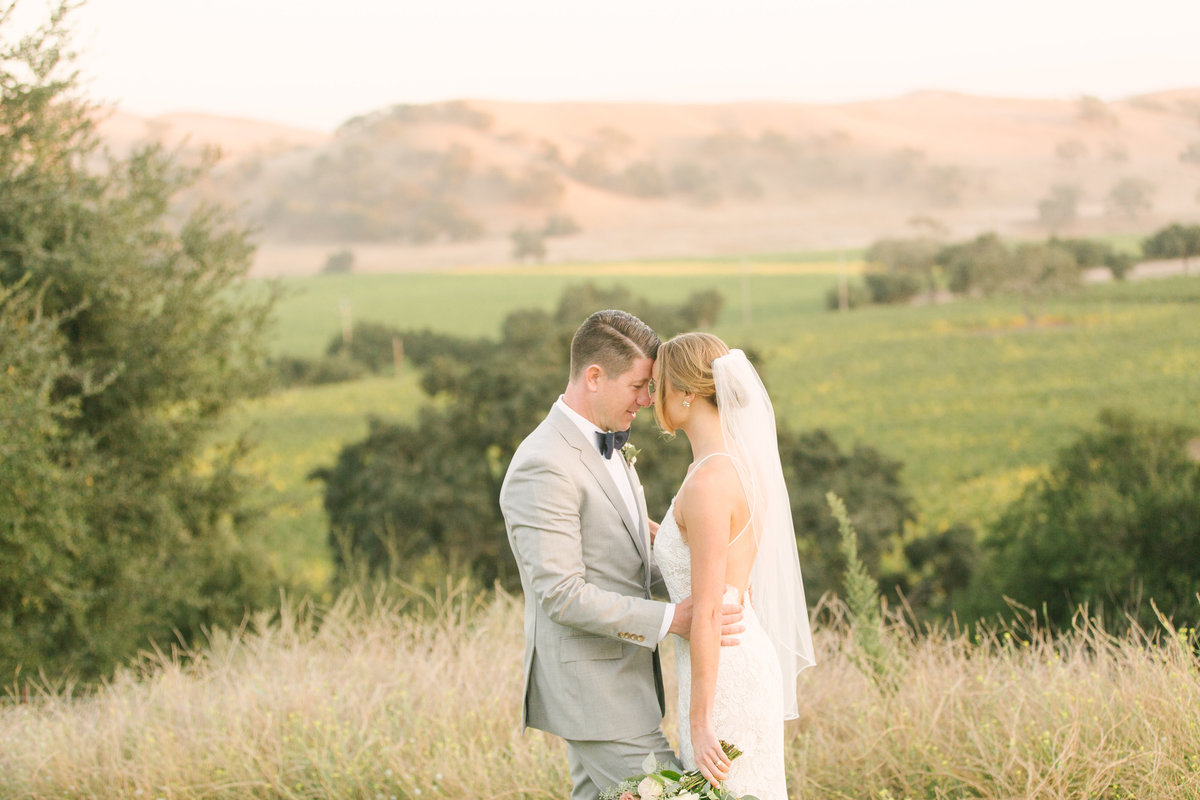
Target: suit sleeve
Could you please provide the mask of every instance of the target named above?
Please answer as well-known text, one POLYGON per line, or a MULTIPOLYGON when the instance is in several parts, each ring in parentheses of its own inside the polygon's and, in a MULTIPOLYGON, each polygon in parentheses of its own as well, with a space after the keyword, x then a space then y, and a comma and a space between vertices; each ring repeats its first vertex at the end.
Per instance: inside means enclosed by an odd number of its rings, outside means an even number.
POLYGON ((568 476, 543 462, 531 460, 513 465, 501 493, 501 507, 509 528, 509 535, 514 554, 526 573, 537 602, 552 622, 583 631, 653 648, 657 645, 665 605, 660 602, 606 590, 587 581, 583 555, 579 489, 568 476))

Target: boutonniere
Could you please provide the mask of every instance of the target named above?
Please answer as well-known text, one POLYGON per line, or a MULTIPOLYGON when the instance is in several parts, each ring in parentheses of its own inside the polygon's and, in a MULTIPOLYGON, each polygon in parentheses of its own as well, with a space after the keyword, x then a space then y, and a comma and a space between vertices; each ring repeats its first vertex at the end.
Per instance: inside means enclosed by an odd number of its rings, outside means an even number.
POLYGON ((621 449, 621 455, 629 466, 635 466, 637 458, 641 451, 640 449, 634 446, 631 442, 627 442, 621 449))

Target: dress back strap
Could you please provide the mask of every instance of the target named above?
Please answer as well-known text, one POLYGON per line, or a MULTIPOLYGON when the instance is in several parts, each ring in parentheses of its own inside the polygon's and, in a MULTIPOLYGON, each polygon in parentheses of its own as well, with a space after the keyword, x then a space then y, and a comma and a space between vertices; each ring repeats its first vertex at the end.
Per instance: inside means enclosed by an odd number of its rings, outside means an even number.
MULTIPOLYGON (((681 483, 679 488, 676 492, 676 496, 690 478, 704 462, 716 456, 726 456, 737 463, 737 459, 732 454, 723 452, 714 452, 702 458, 696 462, 681 483)), ((754 510, 752 502, 748 507, 749 513, 749 517, 742 529, 729 543, 730 546, 737 542, 746 531, 750 529, 754 516, 754 510)), ((747 496, 748 502, 751 498, 747 496)))
POLYGON ((702 458, 695 463, 685 477, 676 491, 676 495, 680 491, 687 482, 696 472, 702 464, 713 457, 722 455, 733 458, 732 454, 721 452, 714 452, 702 458))

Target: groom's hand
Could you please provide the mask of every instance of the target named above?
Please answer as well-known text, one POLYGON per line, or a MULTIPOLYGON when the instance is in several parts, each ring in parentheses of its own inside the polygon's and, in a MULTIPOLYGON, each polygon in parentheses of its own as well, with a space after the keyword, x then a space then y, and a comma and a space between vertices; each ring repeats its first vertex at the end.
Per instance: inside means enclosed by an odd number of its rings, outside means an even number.
POLYGON ((659 528, 659 524, 653 520, 648 520, 648 524, 650 537, 651 545, 653 545, 659 528))
MULTIPOLYGON (((722 614, 721 646, 736 646, 740 644, 737 635, 745 631, 745 627, 741 622, 744 616, 743 607, 739 604, 725 604, 721 606, 722 614)), ((689 639, 692 619, 692 600, 690 596, 675 605, 674 615, 668 631, 685 639, 689 639)))

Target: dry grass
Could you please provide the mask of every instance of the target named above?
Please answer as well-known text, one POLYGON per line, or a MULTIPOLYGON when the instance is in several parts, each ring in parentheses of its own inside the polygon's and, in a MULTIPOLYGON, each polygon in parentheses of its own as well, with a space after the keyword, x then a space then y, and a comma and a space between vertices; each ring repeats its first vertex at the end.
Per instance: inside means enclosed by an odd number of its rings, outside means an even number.
MULTIPOLYGON (((562 745, 550 736, 517 730, 522 639, 519 597, 476 597, 460 589, 435 598, 403 593, 398 600, 365 602, 348 595, 323 613, 303 604, 274 619, 254 619, 241 631, 217 634, 196 654, 153 655, 85 698, 45 689, 22 704, 7 698, 0 707, 0 796, 7 798, 535 798, 566 797, 569 781, 562 745)), ((803 674, 801 718, 789 727, 790 784, 794 798, 1200 797, 1200 681, 1194 632, 1168 630, 1159 638, 1136 633, 1117 638, 1089 625, 1061 638, 1014 628, 981 637, 938 630, 919 635, 895 617, 888 637, 896 678, 889 687, 873 684, 851 662, 852 638, 837 614, 823 614, 817 642, 819 666, 803 674)))

